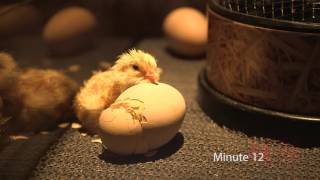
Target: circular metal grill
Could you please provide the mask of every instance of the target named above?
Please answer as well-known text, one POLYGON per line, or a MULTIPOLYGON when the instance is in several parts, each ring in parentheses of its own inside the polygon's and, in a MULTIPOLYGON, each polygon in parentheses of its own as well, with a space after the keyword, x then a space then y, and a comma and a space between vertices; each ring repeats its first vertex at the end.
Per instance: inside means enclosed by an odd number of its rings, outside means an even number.
POLYGON ((209 21, 209 32, 207 58, 207 76, 212 86, 229 97, 233 98, 241 102, 259 107, 292 114, 311 115, 319 117, 320 109, 320 79, 319 62, 320 54, 318 50, 320 47, 320 25, 318 17, 320 13, 315 7, 315 2, 294 1, 290 1, 258 0, 212 0, 208 7, 209 21))
POLYGON ((320 0, 218 0, 218 3, 225 8, 233 11, 255 16, 277 19, 295 21, 299 22, 314 23, 320 23, 320 0))

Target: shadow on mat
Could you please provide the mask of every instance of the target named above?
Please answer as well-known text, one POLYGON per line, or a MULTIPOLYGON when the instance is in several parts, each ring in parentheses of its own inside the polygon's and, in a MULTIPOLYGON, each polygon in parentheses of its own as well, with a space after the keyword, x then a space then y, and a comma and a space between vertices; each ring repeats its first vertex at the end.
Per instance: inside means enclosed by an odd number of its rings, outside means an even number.
POLYGON ((103 150, 102 154, 98 155, 100 156, 98 157, 106 162, 116 164, 132 164, 144 162, 154 161, 159 159, 163 159, 168 157, 175 153, 182 147, 184 143, 184 139, 183 134, 179 132, 172 140, 165 145, 158 149, 155 155, 149 157, 142 155, 136 155, 120 156, 106 150, 103 150))
POLYGON ((275 120, 269 122, 263 119, 251 119, 233 115, 233 114, 224 115, 220 114, 211 114, 210 117, 212 117, 213 121, 219 125, 219 126, 223 126, 235 131, 239 131, 244 133, 250 137, 260 137, 267 138, 280 141, 284 143, 287 143, 297 147, 304 148, 320 147, 320 142, 319 138, 320 134, 320 129, 319 124, 314 123, 290 122, 281 122, 281 120, 278 122, 275 120))
POLYGON ((203 111, 218 125, 227 127, 227 128, 245 133, 248 137, 259 137, 268 138, 281 141, 281 142, 291 144, 295 146, 305 148, 320 147, 320 122, 307 120, 299 120, 284 118, 280 116, 256 112, 253 108, 249 109, 244 107, 237 102, 221 94, 208 84, 203 71, 199 76, 198 81, 199 92, 198 93, 198 102, 203 111))
POLYGON ((261 137, 276 140, 293 145, 297 147, 305 148, 320 147, 320 122, 309 122, 289 120, 279 119, 268 119, 262 116, 256 116, 244 113, 239 109, 228 108, 222 107, 222 105, 218 103, 213 103, 209 105, 203 104, 203 100, 200 100, 199 103, 205 113, 217 124, 222 127, 225 127, 235 131, 239 131, 245 134, 250 137, 261 137))

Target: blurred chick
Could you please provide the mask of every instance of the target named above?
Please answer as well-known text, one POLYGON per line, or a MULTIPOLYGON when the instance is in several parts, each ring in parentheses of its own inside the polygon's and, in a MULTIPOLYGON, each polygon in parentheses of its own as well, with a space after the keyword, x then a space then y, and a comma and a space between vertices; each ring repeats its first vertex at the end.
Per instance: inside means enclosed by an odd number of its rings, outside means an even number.
POLYGON ((5 130, 9 132, 24 131, 36 131, 47 130, 54 127, 65 117, 71 114, 72 101, 78 89, 78 84, 72 79, 59 71, 51 69, 24 69, 20 68, 11 55, 4 52, 0 52, 0 94, 3 105, 1 111, 3 116, 11 118, 5 125, 5 130))
POLYGON ((0 91, 1 95, 6 95, 6 93, 12 91, 12 88, 20 72, 18 66, 15 61, 11 55, 5 52, 0 52, 0 91))
POLYGON ((0 86, 1 106, 1 114, 2 118, 7 117, 5 116, 10 116, 17 113, 17 109, 9 105, 14 104, 16 104, 16 102, 11 100, 15 97, 14 92, 16 92, 16 84, 17 80, 21 73, 21 71, 18 65, 13 57, 8 53, 4 52, 0 52, 0 86))
POLYGON ((120 55, 114 66, 109 70, 101 72, 96 72, 89 80, 85 82, 83 87, 76 96, 74 105, 77 117, 85 129, 92 133, 98 133, 99 129, 98 124, 98 120, 101 112, 112 104, 121 93, 130 87, 137 84, 150 82, 151 83, 157 83, 160 78, 161 69, 157 67, 156 60, 153 56, 140 50, 136 50, 132 49, 127 53, 120 55))
POLYGON ((36 131, 47 130, 56 126, 57 124, 71 116, 72 105, 72 101, 78 89, 78 84, 72 79, 59 71, 51 69, 35 69, 31 68, 24 71, 18 78, 13 97, 14 100, 10 106, 12 108, 16 107, 20 111, 13 115, 20 130, 25 131, 36 131))

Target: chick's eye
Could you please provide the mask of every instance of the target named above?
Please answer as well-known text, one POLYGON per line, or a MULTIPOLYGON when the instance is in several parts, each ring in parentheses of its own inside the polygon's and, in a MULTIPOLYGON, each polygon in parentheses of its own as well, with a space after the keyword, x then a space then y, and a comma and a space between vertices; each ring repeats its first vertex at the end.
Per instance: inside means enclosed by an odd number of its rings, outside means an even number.
POLYGON ((136 65, 132 65, 132 68, 137 71, 139 71, 139 67, 136 65))

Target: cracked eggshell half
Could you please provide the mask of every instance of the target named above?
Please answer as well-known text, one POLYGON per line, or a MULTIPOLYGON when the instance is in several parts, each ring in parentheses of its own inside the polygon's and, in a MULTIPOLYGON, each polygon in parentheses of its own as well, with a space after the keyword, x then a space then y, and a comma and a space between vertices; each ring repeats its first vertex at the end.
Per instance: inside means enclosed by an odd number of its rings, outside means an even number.
POLYGON ((102 113, 99 119, 100 133, 104 146, 114 153, 126 155, 129 154, 142 154, 160 147, 169 142, 178 132, 182 124, 186 109, 185 101, 180 92, 170 85, 162 83, 157 84, 143 83, 134 86, 124 91, 112 105, 102 113))
MULTIPOLYGON (((100 134, 104 147, 109 150, 115 153, 124 155, 144 153, 149 150, 142 144, 142 128, 139 122, 133 119, 130 113, 125 110, 127 109, 121 108, 114 108, 110 107, 102 112, 99 120, 100 134), (138 144, 139 146, 140 149, 138 149, 138 144)), ((112 105, 118 105, 116 103, 112 105)))

